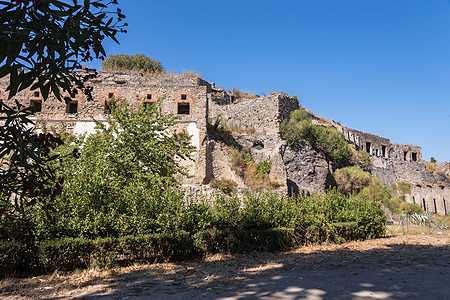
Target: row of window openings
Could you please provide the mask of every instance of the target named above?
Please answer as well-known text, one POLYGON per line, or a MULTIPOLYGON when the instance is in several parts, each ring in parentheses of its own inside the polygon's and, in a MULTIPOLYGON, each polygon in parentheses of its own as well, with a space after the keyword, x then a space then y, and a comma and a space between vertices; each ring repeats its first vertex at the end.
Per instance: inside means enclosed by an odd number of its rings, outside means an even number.
MULTIPOLYGON (((425 198, 423 198, 422 201, 422 209, 426 211, 428 211, 428 207, 427 207, 425 198)), ((445 215, 447 215, 447 210, 445 198, 443 198, 444 214, 445 215)), ((437 213, 437 210, 436 199, 433 198, 434 209, 434 213, 437 213)), ((413 196, 413 203, 416 204, 415 198, 413 196)))
MULTIPOLYGON (((371 152, 371 144, 370 142, 366 142, 366 152, 370 154, 371 152)), ((386 146, 382 145, 381 155, 382 157, 386 157, 386 146)), ((411 154, 411 160, 413 161, 417 161, 417 153, 413 152, 411 154)), ((406 162, 408 152, 406 151, 404 151, 403 156, 403 157, 406 162)), ((379 154, 379 149, 374 149, 375 155, 378 156, 379 154)))
MULTIPOLYGON (((370 142, 366 142, 366 152, 370 154, 371 154, 371 144, 370 142)), ((382 157, 386 157, 386 146, 382 145, 381 154, 382 157)), ((375 155, 378 156, 379 156, 379 149, 374 149, 375 155)))
MULTIPOLYGON (((66 113, 68 113, 73 114, 78 112, 78 101, 68 101, 66 105, 66 113)), ((190 103, 178 103, 177 112, 177 114, 182 114, 186 115, 190 114, 190 103)), ((41 112, 42 110, 42 100, 31 100, 30 102, 30 106, 32 107, 34 112, 41 112)), ((105 113, 109 114, 110 112, 109 106, 107 100, 105 103, 105 113)), ((181 100, 187 100, 187 95, 183 94, 181 96, 181 100)), ((148 106, 153 104, 153 102, 144 102, 144 105, 148 106)), ((149 94, 148 94, 146 99, 151 100, 153 95, 149 94)), ((114 95, 112 93, 108 95, 110 100, 111 99, 112 99, 114 95)), ((38 95, 35 97, 39 97, 39 92, 34 92, 38 95)))

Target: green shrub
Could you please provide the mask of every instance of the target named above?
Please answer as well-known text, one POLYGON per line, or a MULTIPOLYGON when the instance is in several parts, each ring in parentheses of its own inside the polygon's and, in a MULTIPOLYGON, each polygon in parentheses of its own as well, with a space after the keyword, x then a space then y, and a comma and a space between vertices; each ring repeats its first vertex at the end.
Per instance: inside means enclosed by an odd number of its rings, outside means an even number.
POLYGON ((215 179, 210 183, 211 187, 219 189, 221 191, 226 194, 229 194, 234 191, 237 186, 237 184, 234 180, 228 179, 215 179))
POLYGON ((40 261, 42 266, 47 270, 72 270, 76 268, 97 266, 102 267, 110 267, 116 265, 126 265, 136 262, 149 262, 186 259, 196 253, 191 239, 189 234, 180 230, 179 232, 171 234, 157 234, 134 236, 126 236, 119 238, 100 238, 96 239, 72 238, 67 238, 43 242, 40 246, 40 261))
POLYGON ((371 168, 371 161, 369 153, 368 153, 364 151, 355 150, 354 146, 351 147, 352 154, 350 162, 351 164, 359 167, 363 170, 368 172, 371 168))
POLYGON ((21 247, 20 243, 16 241, 12 241, 0 240, 0 274, 6 274, 10 272, 14 272, 18 267, 20 263, 20 251, 21 247))
POLYGON ((416 204, 412 203, 408 203, 400 199, 392 198, 386 203, 386 207, 393 213, 403 214, 407 212, 410 214, 416 213, 419 214, 423 214, 424 212, 420 206, 416 204))
POLYGON ((247 253, 257 251, 284 251, 301 245, 302 239, 296 230, 292 228, 271 228, 273 229, 260 230, 250 229, 243 230, 243 229, 231 231, 227 230, 220 230, 212 229, 198 232, 194 237, 194 244, 203 254, 218 253, 247 253))
POLYGON ((133 71, 139 71, 145 73, 151 74, 158 73, 156 74, 165 73, 165 70, 161 64, 158 60, 149 58, 143 54, 137 54, 133 56, 122 54, 117 55, 110 55, 101 63, 104 70, 107 71, 124 71, 128 70, 133 71))
POLYGON ((259 174, 269 174, 271 170, 272 161, 268 160, 266 161, 261 161, 261 162, 257 164, 257 169, 259 174))
POLYGON ((280 132, 283 139, 287 140, 288 144, 294 146, 298 146, 302 140, 307 140, 312 146, 312 147, 321 152, 329 159, 337 165, 345 165, 349 164, 352 156, 351 150, 347 142, 342 137, 341 133, 333 127, 324 127, 313 123, 308 118, 308 113, 302 109, 291 112, 290 119, 284 120, 280 126, 280 132))
POLYGON ((333 175, 335 179, 337 184, 341 189, 345 193, 349 194, 353 192, 358 192, 373 183, 373 178, 370 173, 363 171, 360 167, 356 166, 352 166, 336 170, 333 175))

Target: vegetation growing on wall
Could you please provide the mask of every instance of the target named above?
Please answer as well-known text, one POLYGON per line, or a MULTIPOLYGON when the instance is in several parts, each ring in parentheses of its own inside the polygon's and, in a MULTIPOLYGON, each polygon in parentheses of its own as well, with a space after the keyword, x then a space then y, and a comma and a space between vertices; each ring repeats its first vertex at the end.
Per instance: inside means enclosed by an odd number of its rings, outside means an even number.
POLYGON ((219 189, 221 191, 226 194, 229 194, 234 191, 237 186, 237 183, 234 181, 230 179, 215 179, 210 183, 210 187, 219 189))
POLYGON ((405 193, 410 192, 410 185, 404 182, 400 182, 396 184, 391 185, 391 189, 395 192, 400 194, 400 199, 393 198, 389 189, 369 173, 364 171, 357 166, 353 166, 335 170, 334 177, 337 184, 345 194, 353 194, 353 196, 362 200, 367 199, 370 201, 376 201, 382 203, 393 213, 402 213, 408 211, 408 213, 423 213, 422 209, 416 204, 405 202, 405 193))
POLYGON ((339 132, 334 127, 326 127, 315 124, 309 119, 307 113, 304 109, 292 111, 289 119, 283 121, 280 127, 280 131, 282 138, 286 139, 289 144, 295 147, 303 140, 307 140, 312 146, 314 148, 325 155, 327 159, 340 166, 347 165, 350 163, 352 157, 352 153, 348 143, 344 140, 339 132))
POLYGON ((164 74, 165 70, 161 63, 158 60, 149 58, 143 54, 137 54, 133 56, 122 54, 117 55, 110 55, 102 62, 102 66, 105 71, 127 71, 125 70, 133 71, 137 71, 141 72, 145 74, 164 74))
POLYGON ((278 183, 270 181, 269 175, 271 168, 272 161, 262 161, 258 163, 255 162, 252 155, 250 150, 246 148, 241 149, 243 150, 233 149, 231 151, 231 159, 232 169, 237 175, 242 177, 244 181, 247 186, 254 189, 269 188, 274 188, 278 187, 278 183))

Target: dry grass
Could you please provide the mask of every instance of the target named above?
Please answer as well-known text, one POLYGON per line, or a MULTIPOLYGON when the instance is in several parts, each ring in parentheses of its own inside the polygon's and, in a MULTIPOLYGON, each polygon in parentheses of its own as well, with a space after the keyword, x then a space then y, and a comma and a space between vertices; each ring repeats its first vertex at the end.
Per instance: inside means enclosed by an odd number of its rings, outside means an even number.
POLYGON ((243 99, 253 99, 260 98, 260 96, 255 93, 256 92, 246 90, 246 91, 241 90, 233 87, 232 91, 228 90, 228 93, 234 95, 238 100, 243 99))
POLYGON ((231 133, 238 134, 253 134, 257 131, 256 130, 254 127, 246 128, 237 127, 233 126, 229 126, 225 125, 225 130, 227 130, 231 132, 231 133))
MULTIPOLYGON (((91 298, 104 296, 115 299, 125 299, 131 296, 170 298, 176 292, 188 292, 199 291, 199 295, 211 289, 223 290, 234 287, 259 275, 269 279, 280 273, 292 270, 300 273, 306 270, 322 270, 325 275, 327 270, 342 270, 342 274, 347 275, 354 269, 359 269, 363 261, 365 272, 369 272, 373 266, 393 266, 397 268, 410 268, 411 264, 427 264, 435 268, 444 268, 448 258, 449 235, 442 236, 422 234, 402 236, 401 234, 375 240, 355 241, 343 244, 326 244, 302 247, 290 252, 264 253, 253 253, 246 255, 230 255, 218 254, 204 258, 175 263, 171 263, 136 265, 103 271, 93 270, 85 270, 72 273, 56 272, 51 274, 25 278, 4 279, 0 281, 0 299, 69 299, 81 297, 91 298)), ((226 292, 220 296, 227 296, 226 292)))
POLYGON ((201 74, 193 70, 185 70, 181 73, 177 73, 175 70, 170 72, 164 73, 144 73, 142 74, 146 77, 152 77, 171 78, 202 78, 201 74))

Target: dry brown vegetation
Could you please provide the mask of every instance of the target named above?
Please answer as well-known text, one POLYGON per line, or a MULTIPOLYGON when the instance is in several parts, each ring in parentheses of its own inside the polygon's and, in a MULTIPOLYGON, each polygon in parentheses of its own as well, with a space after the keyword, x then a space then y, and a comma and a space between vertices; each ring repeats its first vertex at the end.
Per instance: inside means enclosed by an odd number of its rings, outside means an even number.
POLYGON ((342 274, 353 274, 353 270, 364 262, 365 272, 370 272, 370 266, 384 265, 399 268, 409 268, 413 264, 439 266, 444 269, 449 257, 449 235, 405 235, 394 234, 387 238, 363 241, 355 241, 338 245, 328 244, 302 247, 289 252, 267 253, 253 253, 245 255, 230 255, 218 254, 201 259, 175 263, 136 265, 100 271, 93 269, 68 273, 57 271, 52 274, 24 278, 4 279, 0 282, 0 299, 36 299, 88 297, 104 296, 122 299, 132 296, 168 298, 175 293, 198 293, 200 298, 202 293, 235 289, 239 282, 264 277, 271 278, 281 272, 314 270, 342 270, 342 274))

